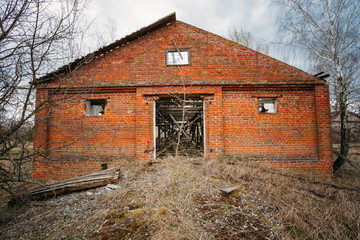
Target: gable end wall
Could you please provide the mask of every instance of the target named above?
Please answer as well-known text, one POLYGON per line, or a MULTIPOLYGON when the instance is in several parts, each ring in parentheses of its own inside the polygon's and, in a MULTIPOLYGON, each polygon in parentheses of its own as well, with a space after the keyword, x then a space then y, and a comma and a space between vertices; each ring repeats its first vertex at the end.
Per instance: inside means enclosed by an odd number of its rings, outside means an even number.
MULTIPOLYGON (((279 61, 187 24, 178 21, 161 28, 114 50, 81 67, 66 77, 39 86, 37 90, 37 105, 61 81, 66 92, 76 96, 70 101, 62 101, 59 105, 48 108, 37 114, 34 148, 43 152, 46 157, 56 160, 56 163, 40 159, 35 165, 33 176, 41 180, 54 179, 63 179, 101 169, 101 164, 106 164, 110 167, 132 160, 147 161, 152 158, 154 149, 153 136, 153 100, 145 97, 151 95, 176 93, 183 94, 181 75, 187 86, 185 92, 209 97, 204 98, 206 126, 206 158, 228 155, 242 155, 270 166, 286 169, 293 172, 327 176, 331 175, 332 155, 332 146, 330 134, 329 86, 321 80, 279 61), (178 67, 167 67, 165 63, 165 50, 175 48, 171 39, 175 39, 179 48, 191 48, 191 65, 181 67, 182 75, 178 67), (278 97, 279 109, 278 114, 266 114, 260 115, 257 111, 257 97, 278 97), (105 115, 98 117, 90 117, 86 115, 85 103, 86 99, 106 99, 108 103, 105 115), (68 146, 60 149, 61 144, 68 146)), ((60 93, 51 98, 62 97, 60 93)))

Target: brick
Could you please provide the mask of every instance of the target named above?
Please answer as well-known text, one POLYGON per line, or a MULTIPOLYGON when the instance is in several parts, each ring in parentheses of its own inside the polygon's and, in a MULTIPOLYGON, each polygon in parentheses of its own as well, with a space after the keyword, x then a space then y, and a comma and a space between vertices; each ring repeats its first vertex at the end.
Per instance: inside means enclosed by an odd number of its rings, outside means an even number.
POLYGON ((179 21, 172 23, 134 40, 99 57, 80 67, 70 74, 47 83, 41 84, 37 87, 37 105, 48 98, 54 100, 52 105, 36 114, 34 147, 44 154, 44 158, 35 163, 33 174, 39 180, 62 179, 87 173, 101 169, 101 164, 107 163, 109 167, 129 161, 147 161, 152 159, 154 150, 153 127, 153 112, 154 100, 145 96, 180 94, 184 91, 179 67, 165 65, 165 49, 174 49, 173 38, 176 42, 179 48, 190 48, 191 65, 181 67, 187 94, 205 96, 204 101, 205 110, 206 158, 213 158, 228 155, 242 155, 266 165, 294 172, 325 176, 331 175, 332 155, 332 144, 330 134, 329 88, 326 82, 291 66, 213 34, 179 21), (278 114, 258 114, 258 97, 276 97, 278 101, 278 114), (105 115, 100 116, 88 116, 85 102, 89 99, 106 99, 105 115), (60 90, 55 91, 59 86, 60 80, 62 84, 60 90), (47 164, 45 159, 52 159, 47 164))

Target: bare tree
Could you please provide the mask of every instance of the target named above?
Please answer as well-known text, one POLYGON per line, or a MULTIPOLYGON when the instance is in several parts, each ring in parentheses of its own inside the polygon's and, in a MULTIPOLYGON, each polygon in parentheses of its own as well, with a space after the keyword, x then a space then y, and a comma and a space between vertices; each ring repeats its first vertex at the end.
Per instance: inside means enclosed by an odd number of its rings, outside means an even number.
MULTIPOLYGON (((335 105, 340 114, 341 145, 340 150, 341 155, 347 156, 349 151, 348 126, 348 112, 350 104, 359 92, 359 78, 360 70, 359 66, 360 54, 360 2, 357 0, 272 0, 279 9, 278 18, 280 25, 279 32, 284 33, 281 37, 283 43, 294 48, 301 50, 313 63, 315 69, 319 69, 331 75, 331 89, 336 103, 335 105)), ((334 172, 338 170, 345 162, 343 158, 339 156, 334 163, 333 168, 334 172)))
POLYGON ((269 54, 269 44, 264 41, 260 41, 260 40, 255 38, 253 34, 251 32, 247 32, 242 29, 241 28, 239 32, 234 26, 233 30, 229 30, 228 33, 228 38, 233 41, 252 49, 265 54, 269 54))
POLYGON ((73 51, 68 48, 68 43, 74 40, 78 32, 75 24, 79 16, 80 4, 78 0, 69 1, 63 0, 4 0, 0 6, 0 112, 1 116, 0 127, 0 188, 12 194, 14 184, 27 181, 24 177, 22 166, 26 163, 34 161, 41 153, 31 148, 32 144, 33 121, 36 114, 47 106, 46 99, 40 104, 35 105, 35 88, 40 77, 59 66, 72 60, 71 57, 76 57, 73 51))

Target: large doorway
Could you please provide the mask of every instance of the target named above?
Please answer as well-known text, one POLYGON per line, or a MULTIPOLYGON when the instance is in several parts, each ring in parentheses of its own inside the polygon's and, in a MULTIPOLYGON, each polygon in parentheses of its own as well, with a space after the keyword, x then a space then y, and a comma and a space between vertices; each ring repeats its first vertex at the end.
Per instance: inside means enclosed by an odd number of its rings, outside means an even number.
POLYGON ((203 100, 198 96, 186 97, 185 101, 183 96, 165 96, 159 98, 155 105, 155 114, 156 118, 155 125, 155 134, 154 132, 156 154, 154 158, 160 158, 171 155, 174 156, 178 153, 178 155, 192 157, 200 157, 204 156, 204 131, 203 100))

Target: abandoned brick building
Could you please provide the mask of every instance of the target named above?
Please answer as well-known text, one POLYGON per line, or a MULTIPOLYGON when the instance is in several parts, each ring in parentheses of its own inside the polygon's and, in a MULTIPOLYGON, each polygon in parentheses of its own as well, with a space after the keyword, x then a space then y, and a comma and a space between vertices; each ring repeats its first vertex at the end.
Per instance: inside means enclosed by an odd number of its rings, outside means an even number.
POLYGON ((126 161, 152 161, 166 154, 174 154, 179 134, 181 142, 179 149, 181 155, 198 156, 213 158, 229 155, 243 156, 263 164, 293 172, 326 176, 332 173, 332 148, 330 124, 329 89, 325 80, 214 34, 177 20, 174 13, 113 43, 75 61, 41 78, 37 86, 37 102, 38 106, 46 100, 44 109, 37 114, 34 147, 44 153, 35 164, 33 174, 38 179, 61 179, 83 174, 120 164, 126 161))

